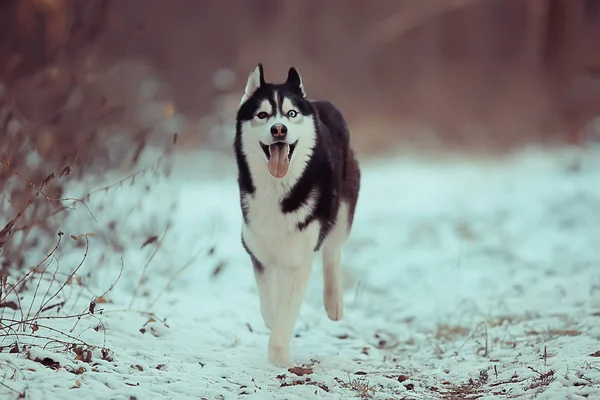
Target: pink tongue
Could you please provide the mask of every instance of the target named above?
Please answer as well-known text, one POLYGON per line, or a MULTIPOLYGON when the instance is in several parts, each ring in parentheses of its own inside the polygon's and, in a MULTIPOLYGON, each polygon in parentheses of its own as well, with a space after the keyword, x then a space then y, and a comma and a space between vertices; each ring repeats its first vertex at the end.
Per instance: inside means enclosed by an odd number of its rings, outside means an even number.
POLYGON ((289 168, 288 149, 289 145, 280 143, 278 144, 274 144, 269 146, 270 158, 268 162, 268 167, 271 175, 277 178, 283 178, 287 173, 289 168))

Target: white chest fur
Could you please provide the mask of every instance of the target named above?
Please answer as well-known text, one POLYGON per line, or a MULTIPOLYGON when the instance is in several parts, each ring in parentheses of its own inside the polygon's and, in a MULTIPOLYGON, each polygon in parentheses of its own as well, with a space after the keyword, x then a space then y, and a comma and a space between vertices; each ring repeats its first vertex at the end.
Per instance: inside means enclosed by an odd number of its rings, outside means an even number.
POLYGON ((274 267, 281 268, 298 267, 313 261, 314 249, 318 238, 320 227, 317 221, 313 222, 303 230, 298 230, 298 224, 304 222, 311 213, 316 203, 314 195, 309 196, 308 200, 296 211, 284 214, 281 210, 281 201, 284 196, 284 188, 270 185, 259 189, 252 195, 246 197, 248 223, 243 226, 243 237, 247 246, 266 268, 274 267))

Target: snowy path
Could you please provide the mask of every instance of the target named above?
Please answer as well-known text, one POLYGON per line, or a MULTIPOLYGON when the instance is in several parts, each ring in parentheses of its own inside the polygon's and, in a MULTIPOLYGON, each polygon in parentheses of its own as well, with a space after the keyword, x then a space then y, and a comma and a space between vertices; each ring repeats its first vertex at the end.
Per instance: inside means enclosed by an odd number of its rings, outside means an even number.
MULTIPOLYGON (((32 348, 28 357, 56 361, 62 366, 57 370, 27 359, 26 354, 0 354, 0 399, 16 398, 24 390, 28 399, 83 398, 106 399, 334 399, 363 398, 386 399, 489 398, 600 398, 600 356, 600 329, 600 154, 588 156, 579 172, 568 171, 566 159, 535 155, 521 156, 510 162, 478 166, 466 162, 440 165, 403 161, 363 165, 363 186, 353 233, 344 254, 346 286, 344 319, 337 324, 328 320, 322 305, 320 264, 316 264, 292 345, 292 358, 307 369, 290 372, 266 364, 267 331, 261 320, 250 263, 240 244, 240 215, 234 175, 193 180, 188 172, 179 183, 164 188, 178 200, 177 213, 161 247, 149 265, 144 282, 128 312, 135 285, 156 246, 152 243, 139 250, 143 240, 138 236, 125 254, 123 276, 96 311, 104 329, 95 318, 83 317, 72 333, 86 342, 111 349, 106 361, 97 349, 90 363, 74 360, 74 353, 32 348), (191 259, 195 260, 172 280, 170 289, 153 301, 179 269, 191 259), (148 316, 150 310, 168 326, 148 316), (81 366, 86 372, 73 374, 81 366)), ((92 237, 84 274, 93 269, 93 291, 83 291, 74 310, 85 310, 93 295, 105 291, 120 273, 120 255, 111 255, 102 237, 92 237), (101 267, 95 266, 103 253, 106 257, 101 267)), ((148 221, 144 214, 128 217, 130 206, 140 198, 133 187, 110 192, 112 209, 94 213, 101 224, 113 217, 127 222, 127 229, 141 235, 149 229, 162 229, 161 221, 148 221)), ((66 235, 95 231, 92 219, 79 208, 70 220, 66 235)), ((83 254, 82 247, 60 255, 66 269, 75 267, 83 254)), ((166 201, 153 191, 144 211, 167 210, 166 201)), ((49 320, 46 325, 69 331, 74 321, 49 320)), ((79 293, 82 289, 69 285, 67 292, 79 293)), ((3 346, 13 343, 6 337, 3 346)))

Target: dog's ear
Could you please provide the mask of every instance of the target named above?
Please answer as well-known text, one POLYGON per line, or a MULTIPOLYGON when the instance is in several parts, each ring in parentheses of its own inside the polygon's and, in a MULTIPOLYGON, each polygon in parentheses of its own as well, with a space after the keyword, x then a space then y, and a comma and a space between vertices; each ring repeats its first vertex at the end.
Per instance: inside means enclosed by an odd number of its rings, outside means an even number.
POLYGON ((306 96, 303 85, 301 76, 300 75, 296 69, 297 68, 291 67, 288 72, 287 84, 291 86, 297 90, 300 95, 301 93, 302 97, 306 96))
POLYGON ((241 104, 247 101, 255 92, 258 88, 265 84, 264 74, 263 67, 260 62, 252 71, 249 76, 247 82, 245 89, 245 92, 241 100, 241 104))

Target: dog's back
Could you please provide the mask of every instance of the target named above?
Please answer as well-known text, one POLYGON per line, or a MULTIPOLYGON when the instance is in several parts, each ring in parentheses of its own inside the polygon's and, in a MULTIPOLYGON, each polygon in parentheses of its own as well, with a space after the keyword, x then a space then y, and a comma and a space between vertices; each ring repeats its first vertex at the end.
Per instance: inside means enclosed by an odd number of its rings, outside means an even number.
POLYGON ((348 203, 349 223, 348 229, 350 229, 352 224, 356 205, 360 188, 360 170, 353 151, 350 145, 350 136, 347 124, 341 112, 329 101, 312 101, 313 107, 315 108, 318 119, 323 126, 322 131, 327 131, 331 139, 331 143, 326 143, 327 147, 331 150, 331 157, 334 164, 334 173, 339 175, 341 191, 340 192, 340 200, 348 203))

